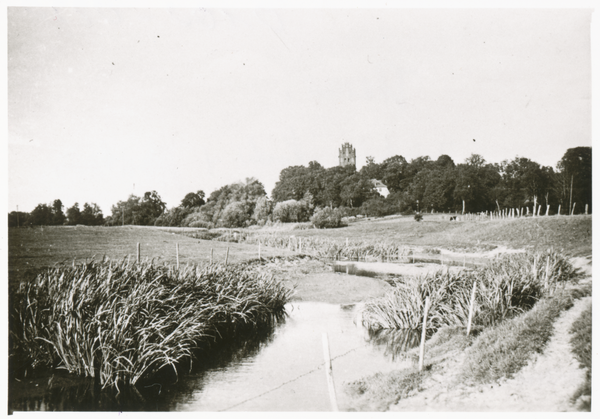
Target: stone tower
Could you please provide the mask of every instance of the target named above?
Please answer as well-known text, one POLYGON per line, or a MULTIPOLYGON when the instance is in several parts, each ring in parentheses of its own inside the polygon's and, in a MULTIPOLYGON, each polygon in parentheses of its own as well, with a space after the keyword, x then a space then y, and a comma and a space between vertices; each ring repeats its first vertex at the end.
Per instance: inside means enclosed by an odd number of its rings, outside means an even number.
POLYGON ((344 143, 339 151, 339 165, 341 166, 352 165, 356 166, 356 151, 350 143, 344 143))

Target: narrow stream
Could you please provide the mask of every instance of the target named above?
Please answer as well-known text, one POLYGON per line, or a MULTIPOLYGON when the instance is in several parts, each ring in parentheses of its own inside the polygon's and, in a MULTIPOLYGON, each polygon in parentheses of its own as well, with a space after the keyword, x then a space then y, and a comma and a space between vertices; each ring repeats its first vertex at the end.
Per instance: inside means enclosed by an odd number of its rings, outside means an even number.
MULTIPOLYGON (((58 380, 44 392, 38 385, 30 397, 19 396, 11 402, 13 410, 149 410, 174 411, 331 411, 327 382, 324 367, 323 334, 327 332, 339 409, 344 410, 349 404, 343 384, 380 371, 400 368, 402 361, 396 353, 419 343, 419 335, 387 332, 368 335, 368 330, 354 323, 359 307, 310 302, 294 302, 287 305, 288 318, 270 334, 212 359, 209 367, 182 376, 172 388, 162 388, 159 384, 146 391, 153 391, 152 396, 130 401, 126 394, 117 402, 109 402, 96 387, 87 381, 82 385, 59 388, 58 380)), ((47 377, 41 383, 46 386, 47 377)))

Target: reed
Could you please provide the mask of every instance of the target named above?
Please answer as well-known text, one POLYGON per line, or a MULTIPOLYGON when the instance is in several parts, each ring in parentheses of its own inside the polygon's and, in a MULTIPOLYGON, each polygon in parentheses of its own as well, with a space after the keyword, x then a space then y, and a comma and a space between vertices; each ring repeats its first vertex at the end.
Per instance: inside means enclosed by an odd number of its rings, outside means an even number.
POLYGON ((103 387, 114 387, 118 389, 121 384, 132 385, 151 377, 164 368, 172 368, 177 374, 179 365, 194 358, 198 348, 203 348, 223 336, 235 336, 238 332, 273 324, 285 315, 285 305, 292 292, 270 276, 256 274, 249 268, 222 265, 190 266, 181 269, 157 265, 151 262, 131 263, 125 260, 119 262, 104 260, 87 262, 76 266, 57 266, 38 275, 34 281, 22 285, 13 300, 10 325, 11 351, 14 357, 35 367, 52 367, 63 368, 77 375, 98 378, 103 387))
POLYGON ((474 306, 473 325, 486 327, 497 324, 531 309, 540 298, 552 295, 568 281, 577 280, 577 273, 570 263, 557 252, 549 251, 540 254, 528 255, 510 255, 493 260, 487 265, 472 271, 465 270, 459 273, 439 272, 430 275, 413 278, 405 282, 398 282, 393 290, 383 297, 366 303, 362 313, 363 325, 374 330, 385 328, 407 329, 418 329, 422 321, 425 300, 428 296, 432 302, 428 323, 428 329, 436 330, 444 326, 467 326, 473 281, 478 280, 478 287, 474 306))

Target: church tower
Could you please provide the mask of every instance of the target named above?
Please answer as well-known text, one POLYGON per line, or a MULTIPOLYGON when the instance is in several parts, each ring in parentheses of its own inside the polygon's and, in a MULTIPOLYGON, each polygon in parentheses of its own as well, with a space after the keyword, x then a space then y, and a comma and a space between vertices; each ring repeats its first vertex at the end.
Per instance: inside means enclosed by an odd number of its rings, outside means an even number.
POLYGON ((341 166, 352 165, 356 166, 356 151, 350 143, 344 143, 339 151, 339 165, 341 166))

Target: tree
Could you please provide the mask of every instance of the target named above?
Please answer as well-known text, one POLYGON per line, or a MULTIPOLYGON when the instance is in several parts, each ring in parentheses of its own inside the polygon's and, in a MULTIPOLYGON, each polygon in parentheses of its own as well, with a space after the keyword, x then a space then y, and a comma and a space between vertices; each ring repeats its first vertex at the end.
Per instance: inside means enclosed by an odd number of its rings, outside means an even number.
POLYGON ((162 201, 162 200, 156 191, 152 191, 150 192, 146 192, 140 203, 139 214, 139 218, 138 223, 141 225, 154 225, 154 223, 159 216, 163 214, 166 208, 166 203, 162 201))
POLYGON ((140 197, 131 194, 126 201, 120 201, 111 207, 112 214, 110 218, 107 222, 110 225, 120 225, 124 224, 129 225, 134 224, 132 225, 140 224, 141 207, 140 206, 140 197))
POLYGON ((53 208, 45 204, 38 204, 30 214, 30 220, 32 225, 53 225, 53 208))
POLYGON ((341 184, 341 190, 340 195, 341 201, 350 207, 360 207, 362 203, 376 196, 377 192, 371 180, 357 173, 345 179, 341 184))
POLYGON ((206 203, 204 199, 206 194, 201 190, 195 192, 191 192, 186 195, 181 202, 180 207, 188 209, 198 207, 200 207, 206 203))
POLYGON ((96 203, 87 204, 86 202, 83 207, 83 210, 80 215, 81 223, 85 225, 102 225, 104 221, 103 215, 101 210, 96 203))
POLYGON ((55 199, 52 206, 53 208, 52 224, 55 225, 60 225, 64 224, 66 218, 64 213, 62 209, 63 205, 60 199, 55 199))
POLYGON ((558 189, 560 192, 560 197, 563 208, 572 208, 573 203, 577 203, 576 212, 583 212, 587 203, 588 211, 591 212, 592 206, 592 151, 591 147, 576 147, 567 150, 557 165, 559 172, 557 177, 558 189))
POLYGON ((67 224, 70 225, 74 225, 81 224, 81 212, 79 208, 77 201, 72 207, 68 208, 66 213, 67 219, 67 224))

